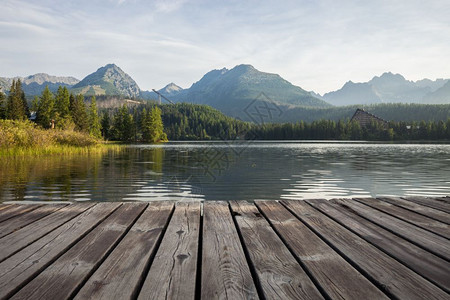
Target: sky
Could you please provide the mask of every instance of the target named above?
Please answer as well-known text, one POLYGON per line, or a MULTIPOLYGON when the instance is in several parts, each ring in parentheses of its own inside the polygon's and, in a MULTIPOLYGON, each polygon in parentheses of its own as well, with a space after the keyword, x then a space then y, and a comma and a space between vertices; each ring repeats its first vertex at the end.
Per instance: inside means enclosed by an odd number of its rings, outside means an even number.
POLYGON ((260 71, 278 74, 293 84, 321 94, 341 88, 347 81, 364 82, 385 72, 401 73, 407 80, 450 78, 450 1, 446 0, 360 0, 299 0, 295 1, 275 0, 221 0, 153 0, 0 0, 0 77, 24 76, 41 73, 59 76, 72 76, 81 79, 108 63, 114 63, 131 76, 143 90, 160 89, 172 81, 184 88, 188 88, 210 70, 233 67, 240 64, 250 64, 260 71))

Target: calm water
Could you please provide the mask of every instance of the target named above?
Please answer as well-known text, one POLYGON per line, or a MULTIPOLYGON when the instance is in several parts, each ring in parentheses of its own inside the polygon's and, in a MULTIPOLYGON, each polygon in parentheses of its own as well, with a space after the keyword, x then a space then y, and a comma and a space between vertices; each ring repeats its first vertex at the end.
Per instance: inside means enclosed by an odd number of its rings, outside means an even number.
POLYGON ((51 157, 0 161, 0 201, 36 201, 40 200, 61 201, 150 201, 158 199, 189 200, 289 199, 384 196, 430 195, 435 196, 450 195, 450 145, 434 144, 396 144, 305 142, 175 142, 162 145, 137 145, 103 154, 89 156, 51 157))

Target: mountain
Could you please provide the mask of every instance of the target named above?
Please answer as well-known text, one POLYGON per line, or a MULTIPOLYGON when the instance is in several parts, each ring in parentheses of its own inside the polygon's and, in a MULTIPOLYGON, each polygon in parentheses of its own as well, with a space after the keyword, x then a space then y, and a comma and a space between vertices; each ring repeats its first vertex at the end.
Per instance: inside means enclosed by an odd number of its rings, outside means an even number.
POLYGON ((250 110, 260 109, 259 105, 265 106, 266 114, 277 109, 277 113, 281 113, 291 107, 328 107, 331 105, 313 96, 308 92, 299 87, 293 85, 276 74, 260 72, 251 65, 239 65, 229 70, 225 68, 218 70, 213 70, 207 73, 197 82, 192 85, 189 89, 181 90, 177 90, 177 94, 163 94, 175 102, 187 102, 199 104, 206 104, 218 109, 231 116, 247 120, 251 119, 250 110))
POLYGON ((0 77, 0 89, 4 92, 8 92, 11 86, 13 80, 21 79, 23 89, 26 95, 29 96, 40 95, 47 85, 51 91, 55 92, 59 86, 65 86, 69 88, 78 83, 80 81, 73 77, 63 77, 53 76, 43 73, 39 73, 37 74, 24 77, 4 78, 0 77))
POLYGON ((425 87, 430 89, 430 92, 434 92, 445 85, 449 80, 440 78, 441 79, 436 79, 435 81, 425 78, 426 79, 419 80, 414 83, 419 87, 425 87))
MULTIPOLYGON (((183 92, 183 88, 182 88, 177 85, 173 83, 170 83, 163 88, 157 91, 164 95, 170 99, 171 97, 183 92)), ((159 96, 154 92, 152 91, 141 91, 141 96, 144 100, 145 99, 157 100, 159 96)))
POLYGON ((172 95, 176 95, 182 92, 183 90, 183 88, 182 88, 177 85, 173 83, 167 84, 164 88, 159 90, 159 92, 169 96, 172 95))
MULTIPOLYGON (((401 75, 389 72, 376 76, 369 81, 364 83, 354 83, 351 81, 347 82, 340 90, 324 94, 323 98, 331 104, 340 106, 344 105, 365 104, 390 103, 429 103, 426 99, 431 93, 435 92, 443 86, 449 80, 439 79, 434 81, 427 79, 420 80, 415 82, 407 80, 401 75)), ((437 102, 441 104, 446 102, 437 102)))
POLYGON ((424 102, 430 104, 450 104, 450 80, 449 80, 440 88, 428 95, 424 98, 424 102))
POLYGON ((100 68, 95 72, 87 76, 75 85, 73 86, 72 91, 76 94, 80 93, 87 96, 94 95, 121 95, 132 98, 138 98, 141 94, 141 90, 135 81, 127 74, 124 71, 114 64, 109 64, 100 68))
POLYGON ((355 83, 349 80, 340 90, 330 93, 324 94, 323 98, 335 105, 340 106, 350 105, 354 104, 358 104, 381 103, 382 102, 380 98, 374 88, 368 83, 355 83))

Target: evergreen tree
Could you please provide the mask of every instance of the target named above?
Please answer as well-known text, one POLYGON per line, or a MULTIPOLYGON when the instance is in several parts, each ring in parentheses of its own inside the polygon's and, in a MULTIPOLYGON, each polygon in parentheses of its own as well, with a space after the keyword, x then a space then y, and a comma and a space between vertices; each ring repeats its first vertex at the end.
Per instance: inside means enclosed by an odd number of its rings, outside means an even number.
POLYGON ((6 118, 6 114, 5 101, 6 97, 0 90, 0 119, 4 119, 6 118))
POLYGON ((109 113, 105 111, 103 114, 101 122, 101 130, 103 138, 106 140, 110 139, 110 132, 111 122, 110 118, 109 113))
POLYGON ((70 95, 68 89, 65 87, 59 86, 55 99, 55 109, 59 116, 62 119, 70 117, 70 95))
POLYGON ((122 111, 123 107, 122 107, 115 112, 113 116, 113 121, 111 129, 111 138, 114 140, 122 140, 123 126, 123 120, 122 111))
POLYGON ((134 121, 133 115, 127 112, 126 107, 125 106, 125 111, 126 111, 123 116, 123 130, 122 134, 123 138, 122 140, 125 141, 130 142, 135 140, 135 137, 136 125, 134 121))
POLYGON ((115 140, 124 141, 133 141, 135 136, 135 126, 133 116, 129 113, 127 108, 125 104, 114 114, 113 125, 111 131, 112 138, 115 140))
POLYGON ((84 102, 84 96, 80 94, 73 98, 73 99, 71 107, 71 114, 73 121, 75 124, 75 130, 83 132, 89 132, 89 120, 88 115, 86 110, 86 106, 84 102))
POLYGON ((32 104, 31 109, 32 111, 37 112, 39 104, 39 98, 38 96, 34 96, 33 101, 32 99, 32 104))
POLYGON ((161 116, 161 110, 156 106, 154 106, 147 117, 148 120, 146 126, 147 126, 146 130, 148 130, 149 135, 147 140, 146 141, 155 143, 158 142, 167 141, 167 137, 165 133, 161 116))
POLYGON ((101 131, 101 127, 100 120, 98 114, 95 95, 91 97, 91 103, 89 107, 89 131, 90 135, 96 138, 101 138, 102 134, 101 131))
POLYGON ((141 114, 141 123, 142 139, 143 141, 148 142, 151 140, 150 123, 149 113, 147 112, 146 108, 144 108, 141 114))
POLYGON ((39 99, 37 106, 36 119, 38 124, 39 124, 44 128, 50 128, 52 124, 52 119, 54 122, 55 118, 54 110, 55 100, 53 95, 49 90, 48 86, 46 86, 39 99))
POLYGON ((22 89, 22 85, 20 80, 13 81, 7 101, 6 114, 7 119, 18 120, 25 120, 29 117, 29 112, 28 105, 26 100, 25 95, 22 89))

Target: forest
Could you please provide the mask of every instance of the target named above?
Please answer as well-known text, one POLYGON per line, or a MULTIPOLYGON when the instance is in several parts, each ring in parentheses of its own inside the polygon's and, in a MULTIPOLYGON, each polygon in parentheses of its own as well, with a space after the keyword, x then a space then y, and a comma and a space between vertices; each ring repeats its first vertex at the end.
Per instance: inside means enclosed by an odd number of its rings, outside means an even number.
MULTIPOLYGON (((144 105, 138 105, 131 108, 124 106, 118 109, 104 109, 102 121, 103 127, 113 129, 117 127, 110 121, 116 119, 119 112, 124 116, 128 113, 129 125, 125 127, 128 132, 126 140, 130 142, 141 140, 142 134, 142 117, 146 111, 151 111, 153 107, 160 107, 164 131, 167 135, 168 140, 233 140, 237 139, 258 140, 378 140, 382 141, 431 140, 450 140, 450 118, 445 121, 435 121, 403 122, 390 121, 387 128, 378 123, 373 123, 362 128, 358 122, 351 122, 349 118, 337 121, 329 120, 322 120, 309 122, 256 124, 242 121, 226 116, 210 106, 184 103, 158 105, 150 102, 144 105)), ((123 140, 109 131, 102 134, 106 139, 123 140)))
MULTIPOLYGON (((233 140, 237 139, 280 140, 382 140, 386 141, 423 140, 450 140, 450 128, 449 105, 424 106, 415 104, 407 105, 396 105, 369 106, 370 111, 391 120, 387 128, 375 122, 362 128, 359 123, 350 121, 349 116, 334 120, 333 118, 310 121, 300 120, 288 123, 272 123, 256 124, 235 119, 227 116, 210 106, 184 103, 158 105, 151 101, 128 103, 119 99, 120 106, 98 108, 95 96, 86 99, 83 95, 74 95, 68 91, 66 87, 60 87, 54 95, 47 87, 39 97, 35 97, 29 106, 19 80, 13 82, 8 97, 0 92, 0 119, 21 120, 33 119, 36 124, 45 129, 57 129, 82 132, 99 139, 127 142, 163 142, 169 140, 233 140), (395 121, 394 114, 389 119, 389 108, 393 111, 403 111, 411 121, 395 121), (425 121, 413 118, 420 111, 433 115, 438 119, 425 121)), ((342 108, 336 108, 334 112, 343 112, 342 108)), ((332 112, 329 108, 321 113, 332 112)), ((312 113, 316 110, 305 110, 312 113)))

